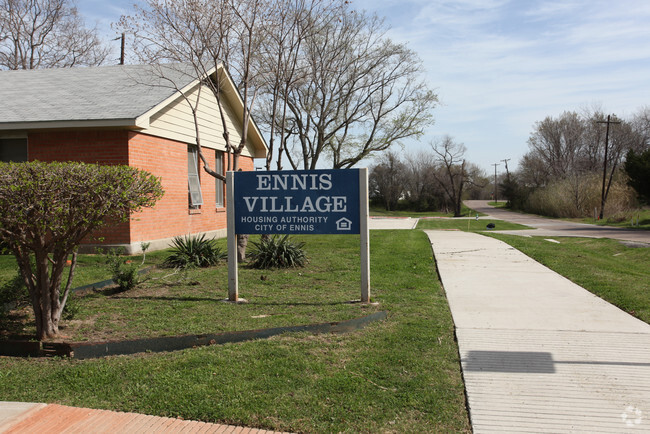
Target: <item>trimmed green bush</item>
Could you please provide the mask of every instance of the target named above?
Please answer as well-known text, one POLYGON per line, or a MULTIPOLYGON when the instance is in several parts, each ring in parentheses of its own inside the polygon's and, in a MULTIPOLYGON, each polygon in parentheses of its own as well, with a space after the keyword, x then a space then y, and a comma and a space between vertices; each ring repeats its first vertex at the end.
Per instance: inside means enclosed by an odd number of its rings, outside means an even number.
POLYGON ((305 242, 294 243, 290 240, 288 235, 280 236, 274 235, 273 237, 267 238, 263 238, 258 242, 253 242, 254 250, 250 255, 251 259, 250 266, 254 268, 266 269, 273 268, 280 268, 303 267, 308 261, 306 253, 303 249, 305 242))
POLYGON ((138 271, 140 266, 134 263, 122 256, 122 252, 109 252, 107 261, 112 274, 112 280, 118 285, 120 292, 127 291, 135 288, 140 283, 138 271))
POLYGON ((171 255, 166 258, 163 265, 170 268, 180 268, 182 269, 194 267, 208 267, 216 264, 225 259, 227 255, 216 244, 215 239, 206 239, 205 234, 198 236, 187 236, 183 237, 177 236, 172 241, 173 246, 171 255))

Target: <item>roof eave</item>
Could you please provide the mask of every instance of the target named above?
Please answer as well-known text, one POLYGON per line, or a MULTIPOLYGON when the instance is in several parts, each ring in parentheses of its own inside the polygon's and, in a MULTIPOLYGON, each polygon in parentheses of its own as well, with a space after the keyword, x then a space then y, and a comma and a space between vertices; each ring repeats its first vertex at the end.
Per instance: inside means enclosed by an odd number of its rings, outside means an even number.
MULTIPOLYGON (((206 77, 213 75, 218 70, 218 78, 223 79, 224 87, 223 91, 224 95, 228 100, 238 116, 242 119, 244 105, 243 100, 230 75, 221 63, 217 67, 213 67, 202 76, 201 80, 206 77)), ((187 94, 192 89, 197 86, 200 81, 199 79, 194 79, 183 88, 178 90, 149 110, 138 117, 142 124, 148 124, 152 116, 173 102, 181 95, 187 94)), ((254 147, 254 158, 265 158, 268 151, 268 147, 262 134, 252 116, 249 117, 248 139, 254 147)))
POLYGON ((0 123, 0 130, 4 131, 11 130, 28 130, 51 129, 65 129, 88 128, 121 128, 144 129, 149 126, 148 118, 139 117, 135 119, 105 119, 50 121, 33 121, 0 123))

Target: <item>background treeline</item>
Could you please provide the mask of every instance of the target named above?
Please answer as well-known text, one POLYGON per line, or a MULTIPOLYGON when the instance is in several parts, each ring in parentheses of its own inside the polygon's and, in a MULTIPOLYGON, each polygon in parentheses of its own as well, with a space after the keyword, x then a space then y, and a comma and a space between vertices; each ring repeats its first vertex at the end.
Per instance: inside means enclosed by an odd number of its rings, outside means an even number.
MULTIPOLYGON (((632 213, 645 204, 650 204, 650 106, 640 110, 628 119, 606 114, 600 109, 585 109, 580 112, 565 112, 557 117, 550 116, 535 124, 528 140, 529 149, 514 172, 501 172, 497 178, 497 199, 507 201, 507 206, 527 212, 554 217, 578 218, 600 216, 603 192, 605 197, 604 217, 616 220, 628 219, 632 213), (609 132, 606 124, 609 116, 609 132)), ((494 199, 495 178, 464 159, 466 147, 447 136, 430 144, 430 148, 416 153, 399 154, 391 151, 383 154, 370 169, 370 192, 372 204, 390 211, 399 210, 445 212, 460 216, 462 199, 494 199)))
POLYGON ((611 114, 606 151, 607 117, 600 109, 586 109, 581 112, 565 112, 557 117, 547 117, 542 121, 536 123, 528 141, 529 151, 520 161, 518 170, 507 177, 501 176, 500 190, 511 208, 553 217, 588 217, 600 214, 603 190, 605 197, 604 217, 623 220, 629 212, 638 208, 639 202, 648 201, 643 186, 647 189, 650 154, 650 108, 643 108, 628 119, 623 119, 611 114))
POLYGON ((430 144, 430 149, 403 155, 391 151, 382 155, 370 169, 369 184, 371 204, 376 207, 384 207, 387 211, 408 210, 422 212, 428 211, 452 213, 456 216, 461 216, 462 199, 478 199, 490 197, 484 190, 490 185, 488 179, 480 168, 464 159, 466 149, 464 145, 456 142, 451 137, 447 136, 430 144))

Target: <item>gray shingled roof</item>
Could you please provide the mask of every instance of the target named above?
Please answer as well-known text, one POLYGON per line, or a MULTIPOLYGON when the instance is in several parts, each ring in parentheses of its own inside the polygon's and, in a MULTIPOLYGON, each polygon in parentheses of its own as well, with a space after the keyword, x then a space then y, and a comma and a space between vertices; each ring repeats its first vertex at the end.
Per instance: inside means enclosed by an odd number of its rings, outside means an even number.
MULTIPOLYGON (((28 122, 79 121, 96 120, 101 121, 134 119, 148 111, 174 94, 175 90, 168 81, 159 79, 160 73, 148 65, 129 65, 100 67, 9 71, 0 71, 0 125, 28 122)), ((193 75, 181 72, 179 68, 165 68, 164 75, 173 79, 180 89, 194 81, 193 75)))

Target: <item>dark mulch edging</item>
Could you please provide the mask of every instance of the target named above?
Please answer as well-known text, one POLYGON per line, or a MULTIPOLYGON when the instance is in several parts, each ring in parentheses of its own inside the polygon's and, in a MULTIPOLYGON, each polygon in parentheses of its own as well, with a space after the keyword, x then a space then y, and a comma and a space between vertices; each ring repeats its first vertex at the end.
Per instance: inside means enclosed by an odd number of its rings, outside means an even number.
POLYGON ((280 327, 267 329, 211 334, 177 336, 121 341, 111 341, 96 343, 43 343, 35 341, 0 341, 0 355, 7 356, 30 357, 64 356, 79 359, 95 358, 114 355, 123 355, 144 352, 160 352, 173 351, 201 346, 240 342, 250 340, 267 338, 285 333, 306 332, 317 334, 324 333, 345 333, 361 329, 371 322, 387 319, 387 312, 382 311, 364 317, 340 322, 295 326, 280 327))

